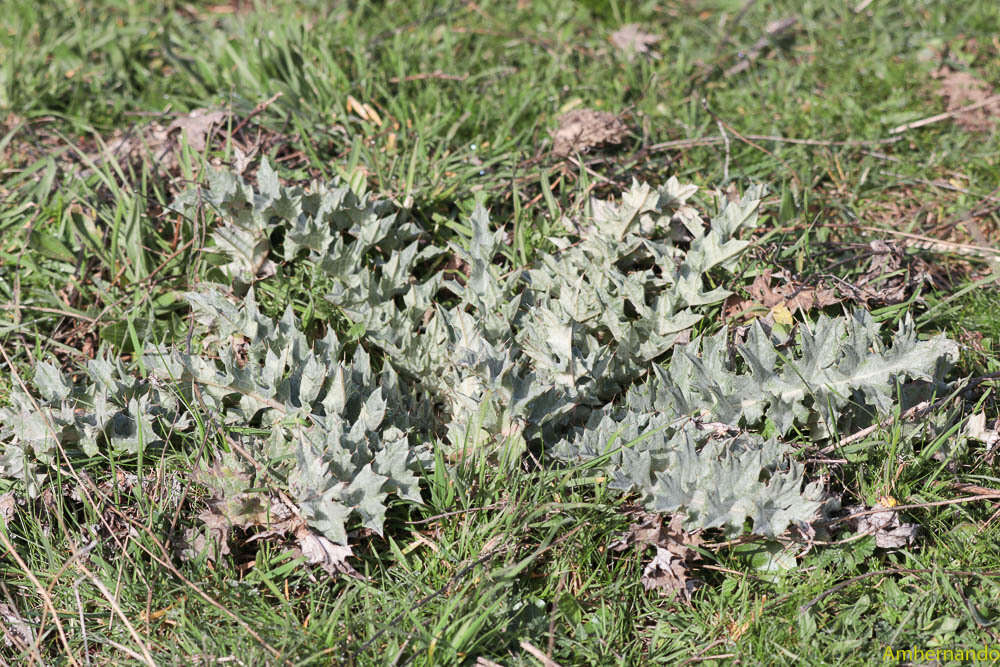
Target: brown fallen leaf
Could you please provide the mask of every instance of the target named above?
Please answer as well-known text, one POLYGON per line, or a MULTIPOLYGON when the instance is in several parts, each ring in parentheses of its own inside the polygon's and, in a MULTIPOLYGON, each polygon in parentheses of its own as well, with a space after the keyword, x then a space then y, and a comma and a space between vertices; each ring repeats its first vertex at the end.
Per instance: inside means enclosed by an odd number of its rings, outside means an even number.
POLYGON ((186 536, 187 547, 181 555, 186 558, 193 558, 204 554, 211 560, 215 560, 231 553, 228 537, 230 531, 233 526, 222 514, 211 510, 207 510, 200 513, 198 517, 202 524, 202 530, 190 530, 186 536))
POLYGON ((184 543, 181 547, 181 557, 189 559, 204 555, 214 559, 231 553, 230 538, 234 528, 251 533, 246 543, 254 542, 273 537, 293 537, 296 553, 300 553, 310 565, 318 565, 330 574, 344 574, 358 578, 362 576, 345 560, 354 554, 350 546, 337 544, 310 528, 296 507, 278 494, 257 491, 254 475, 232 458, 225 460, 217 460, 212 466, 195 471, 195 480, 209 488, 208 507, 198 515, 203 525, 186 531, 184 543))
POLYGON ((936 285, 935 269, 918 255, 907 253, 905 246, 894 241, 875 240, 869 243, 867 253, 859 254, 857 263, 864 266, 863 273, 849 281, 840 279, 830 287, 819 285, 807 285, 797 280, 786 270, 773 271, 769 269, 762 272, 747 289, 748 296, 731 295, 725 300, 723 313, 726 319, 766 317, 783 308, 805 312, 847 301, 857 302, 869 308, 875 305, 891 305, 901 303, 908 299, 916 286, 923 282, 936 285))
MULTIPOLYGON (((911 523, 901 523, 898 512, 877 502, 870 510, 885 510, 852 518, 849 522, 850 527, 860 534, 865 533, 874 535, 877 547, 885 549, 895 549, 914 544, 919 530, 919 525, 911 523)), ((848 515, 862 513, 869 509, 860 505, 845 508, 848 515)))
POLYGON ((633 60, 637 54, 647 54, 654 55, 649 48, 661 40, 660 36, 643 31, 638 24, 632 23, 623 26, 610 35, 610 42, 624 54, 629 61, 633 60))
POLYGON ((553 154, 560 157, 565 157, 577 152, 582 153, 596 147, 621 144, 629 129, 619 117, 612 113, 586 109, 576 109, 563 114, 559 119, 559 126, 553 134, 553 154))
POLYGON ((744 298, 734 295, 727 299, 725 310, 726 317, 750 317, 783 308, 792 313, 797 311, 808 312, 816 308, 822 308, 839 303, 844 300, 836 291, 830 288, 806 285, 794 279, 787 270, 774 271, 767 269, 758 275, 748 288, 749 298, 744 298), (771 285, 776 280, 781 282, 771 285))
POLYGON ((994 450, 1000 442, 1000 420, 993 420, 992 427, 988 429, 985 412, 980 412, 970 416, 963 430, 965 436, 971 439, 982 443, 986 445, 986 451, 987 455, 992 455, 994 450))
MULTIPOLYGON (((938 94, 946 98, 948 111, 953 111, 969 105, 984 102, 994 94, 994 90, 990 85, 968 72, 954 70, 945 64, 932 73, 933 77, 939 81, 940 87, 938 94)), ((974 132, 985 132, 991 130, 1000 116, 1000 99, 976 109, 963 112, 955 116, 956 122, 965 129, 974 132)))
POLYGON ((192 150, 199 152, 204 151, 212 128, 225 122, 231 115, 229 111, 201 109, 195 109, 186 115, 178 117, 166 129, 167 137, 179 129, 192 150))
POLYGON ((867 270, 851 284, 842 284, 843 288, 852 292, 852 297, 867 305, 873 303, 884 305, 892 305, 906 301, 908 295, 916 285, 922 282, 932 282, 930 267, 921 257, 907 254, 904 246, 894 241, 875 240, 870 243, 871 257, 867 270))
POLYGON ((23 651, 25 647, 32 646, 35 640, 35 635, 32 625, 24 619, 16 608, 5 603, 0 603, 0 626, 3 632, 4 645, 8 647, 16 647, 19 651, 23 651))
POLYGON ((0 495, 0 517, 4 522, 8 522, 12 521, 17 504, 17 500, 14 493, 5 493, 0 495))
POLYGON ((336 544, 302 524, 295 529, 294 533, 299 549, 309 564, 318 565, 330 574, 343 573, 357 578, 361 577, 352 566, 347 563, 347 558, 353 556, 353 552, 350 546, 336 544))
POLYGON ((674 514, 669 525, 664 526, 661 515, 640 513, 641 522, 631 525, 628 531, 612 543, 608 548, 614 551, 622 551, 633 545, 642 552, 649 546, 655 546, 656 553, 651 561, 645 566, 640 581, 647 590, 657 589, 663 594, 672 594, 678 599, 690 601, 693 593, 704 582, 690 575, 696 561, 701 560, 701 554, 695 549, 703 543, 698 532, 690 533, 683 530, 683 514, 674 514))
POLYGON ((772 287, 770 283, 772 277, 767 270, 756 279, 749 289, 750 294, 759 300, 761 304, 768 308, 783 305, 793 312, 798 311, 807 312, 815 308, 821 308, 836 304, 843 300, 832 289, 806 285, 794 279, 788 271, 782 270, 773 274, 774 278, 783 282, 772 287))
POLYGON ((112 135, 106 142, 103 152, 94 157, 105 160, 111 159, 126 162, 131 162, 137 160, 150 159, 157 163, 164 158, 168 151, 163 148, 168 140, 168 134, 165 127, 155 122, 147 125, 130 128, 126 131, 116 129, 112 135))
POLYGON ((658 544, 665 535, 660 514, 639 513, 640 522, 631 524, 628 530, 609 545, 610 550, 618 552, 623 551, 629 547, 635 545, 641 547, 658 544))
POLYGON ((656 547, 656 555, 644 568, 641 581, 646 590, 659 589, 663 594, 670 593, 689 601, 698 586, 697 580, 689 578, 687 565, 670 551, 661 547, 656 547))
POLYGON ((231 115, 229 111, 201 109, 197 109, 178 117, 165 127, 157 122, 132 128, 125 132, 117 130, 107 142, 103 153, 95 157, 102 160, 110 159, 127 162, 145 162, 153 164, 166 171, 172 171, 179 165, 178 158, 182 138, 196 152, 203 152, 206 148, 213 129, 222 125, 231 115))

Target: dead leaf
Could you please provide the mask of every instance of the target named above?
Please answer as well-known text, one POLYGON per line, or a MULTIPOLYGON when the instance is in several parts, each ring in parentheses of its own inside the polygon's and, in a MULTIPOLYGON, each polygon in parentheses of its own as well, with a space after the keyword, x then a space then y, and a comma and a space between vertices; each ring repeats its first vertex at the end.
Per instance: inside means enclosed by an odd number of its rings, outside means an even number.
MULTIPOLYGON (((992 429, 987 428, 985 413, 980 412, 970 416, 965 425, 964 432, 967 437, 973 440, 984 443, 986 447, 987 454, 991 454, 994 449, 1000 441, 1000 420, 994 420, 992 429)), ((0 496, 0 506, 2 506, 2 496, 0 496)))
POLYGON ((369 104, 359 102, 355 97, 348 95, 346 103, 347 112, 353 112, 363 120, 374 123, 377 127, 381 127, 383 122, 376 110, 369 104))
POLYGON ((636 54, 652 54, 649 47, 661 40, 660 36, 643 31, 639 25, 632 23, 623 26, 611 34, 610 40, 615 47, 622 51, 628 60, 633 60, 636 54))
POLYGON ((698 580, 689 578, 687 565, 670 551, 661 547, 656 547, 656 556, 644 568, 641 581, 646 590, 658 589, 664 594, 671 593, 678 597, 689 601, 699 584, 698 580))
POLYGON ((167 136, 179 129, 192 150, 199 153, 205 150, 208 137, 213 127, 221 124, 231 115, 228 111, 201 109, 195 109, 186 115, 177 118, 168 126, 166 132, 167 136))
POLYGON ((0 603, 0 625, 3 629, 4 644, 9 647, 13 646, 23 651, 24 647, 34 645, 35 636, 32 627, 19 613, 16 609, 4 603, 0 603))
POLYGON ((868 246, 868 252, 863 255, 859 253, 858 263, 867 262, 864 272, 851 282, 839 280, 830 287, 819 285, 807 285, 797 280, 787 270, 773 271, 769 269, 759 274, 747 289, 748 296, 730 295, 724 303, 724 316, 727 320, 734 318, 750 319, 769 316, 774 309, 783 305, 791 311, 807 312, 813 309, 826 307, 850 300, 870 308, 874 305, 891 305, 901 303, 908 299, 916 286, 923 282, 935 285, 934 268, 919 256, 907 253, 904 246, 894 241, 874 240, 868 246))
POLYGON ((191 559, 203 556, 213 560, 233 552, 230 542, 235 528, 244 532, 246 544, 270 538, 292 538, 297 552, 311 565, 318 565, 331 574, 345 574, 355 577, 361 577, 345 560, 353 554, 350 546, 337 544, 311 529, 294 504, 279 494, 258 490, 258 481, 252 469, 229 454, 215 460, 212 466, 195 470, 193 479, 209 489, 208 507, 198 515, 202 525, 185 532, 185 540, 181 547, 181 558, 191 559))
POLYGON ((839 303, 844 300, 832 289, 823 287, 806 285, 794 279, 788 271, 782 270, 775 272, 768 269, 757 276, 751 285, 747 288, 750 298, 746 299, 733 295, 727 299, 725 310, 725 318, 738 317, 748 318, 776 311, 787 320, 791 313, 798 311, 806 313, 816 308, 822 308, 839 303), (772 286, 774 280, 782 281, 772 286))
POLYGON ((563 114, 559 119, 559 127, 553 134, 553 154, 560 157, 565 157, 577 152, 584 153, 593 148, 621 144, 629 130, 624 122, 615 114, 588 109, 576 109, 563 114))
POLYGON ((231 115, 229 111, 201 109, 196 109, 185 115, 179 116, 166 127, 156 122, 143 126, 134 127, 125 132, 117 130, 107 142, 103 153, 94 157, 100 160, 113 160, 127 162, 143 162, 150 163, 165 171, 172 171, 180 165, 178 159, 181 136, 195 152, 204 152, 214 127, 222 125, 231 115))
POLYGON ((346 574, 355 578, 362 578, 360 574, 345 560, 354 554, 351 547, 338 545, 323 536, 316 533, 303 524, 296 529, 295 534, 299 549, 309 564, 318 565, 331 574, 346 574))
POLYGON ((111 137, 107 140, 102 154, 94 157, 103 160, 113 160, 125 162, 151 157, 157 163, 167 153, 161 149, 167 140, 167 133, 163 126, 155 122, 148 125, 130 128, 126 131, 116 129, 111 137))
MULTIPOLYGON (((948 111, 953 111, 969 105, 983 102, 993 95, 994 91, 991 86, 967 71, 955 71, 945 64, 932 73, 933 77, 939 80, 940 86, 938 94, 946 98, 948 111)), ((955 115, 956 122, 965 129, 974 132, 991 131, 1000 115, 1000 99, 979 108, 955 115)))
MULTIPOLYGON (((232 164, 236 172, 242 174, 256 157, 263 153, 276 153, 281 159, 298 161, 299 151, 289 153, 288 137, 282 133, 268 129, 256 120, 280 95, 276 95, 255 106, 251 112, 239 119, 228 110, 197 109, 185 114, 171 114, 164 112, 160 121, 139 124, 123 130, 117 129, 109 136, 96 137, 84 147, 87 160, 74 160, 72 166, 77 177, 84 178, 90 174, 89 160, 99 165, 110 161, 132 168, 147 169, 159 174, 175 177, 180 176, 180 148, 185 143, 200 154, 232 151, 232 164)), ((188 187, 190 175, 185 175, 175 184, 182 188, 188 187)), ((220 158, 213 155, 208 163, 219 167, 222 163, 220 158)))
POLYGON ((914 544, 919 530, 919 526, 912 523, 907 523, 891 528, 887 528, 880 530, 875 533, 876 546, 885 549, 895 549, 914 544))
POLYGON ((234 154, 233 165, 234 172, 238 175, 242 175, 256 154, 256 147, 248 153, 244 153, 240 148, 234 144, 233 147, 234 154))
POLYGON ((691 548, 700 546, 703 542, 698 531, 692 533, 685 531, 683 527, 684 515, 679 513, 673 515, 669 524, 664 527, 662 515, 643 512, 638 512, 641 522, 631 524, 629 530, 612 543, 609 548, 615 551, 623 551, 628 547, 634 545, 641 548, 650 545, 656 545, 667 548, 679 556, 686 558, 700 558, 700 554, 691 548))
POLYGON ((931 282, 930 268, 924 260, 917 256, 907 255, 904 247, 898 243, 879 240, 870 242, 871 258, 867 271, 852 284, 843 284, 846 289, 853 290, 852 296, 866 305, 873 302, 882 305, 891 305, 904 302, 913 287, 922 282, 931 282))
POLYGON ((276 494, 256 490, 257 480, 252 472, 233 458, 219 458, 210 467, 195 470, 194 479, 209 488, 211 494, 207 502, 208 507, 198 515, 202 523, 199 528, 187 531, 181 556, 189 559, 203 555, 214 559, 231 553, 230 537, 234 528, 251 533, 246 543, 277 537, 293 537, 296 551, 311 565, 318 565, 330 574, 344 574, 358 578, 362 576, 345 560, 354 554, 350 546, 338 545, 310 528, 295 506, 276 494))
POLYGON ((609 549, 613 551, 622 551, 633 545, 643 547, 647 545, 655 545, 659 543, 663 536, 662 519, 661 515, 641 513, 640 517, 644 519, 639 523, 633 523, 625 533, 609 545, 609 549))
POLYGON ((6 523, 10 522, 13 518, 17 503, 16 496, 12 493, 0 494, 0 518, 6 523))
POLYGON ((633 545, 642 552, 649 546, 656 546, 656 555, 644 568, 641 580, 646 590, 659 589, 662 594, 672 594, 679 599, 690 601, 692 594, 704 582, 690 576, 694 563, 702 558, 696 547, 704 543, 698 532, 690 533, 683 530, 683 514, 674 514, 668 527, 663 525, 661 515, 640 513, 641 522, 631 525, 628 531, 612 543, 608 548, 614 551, 622 551, 633 545))
POLYGON ((210 560, 215 560, 231 553, 228 537, 233 524, 224 516, 212 510, 207 510, 200 513, 198 517, 201 521, 203 530, 194 532, 190 541, 190 546, 194 556, 207 555, 210 560))
MULTIPOLYGON (((877 547, 885 549, 895 549, 914 544, 919 530, 919 525, 911 523, 901 523, 897 512, 890 509, 880 503, 876 503, 871 510, 885 510, 852 518, 848 524, 859 534, 864 533, 874 535, 877 547)), ((846 508, 848 515, 857 514, 867 511, 868 508, 859 505, 846 508)))

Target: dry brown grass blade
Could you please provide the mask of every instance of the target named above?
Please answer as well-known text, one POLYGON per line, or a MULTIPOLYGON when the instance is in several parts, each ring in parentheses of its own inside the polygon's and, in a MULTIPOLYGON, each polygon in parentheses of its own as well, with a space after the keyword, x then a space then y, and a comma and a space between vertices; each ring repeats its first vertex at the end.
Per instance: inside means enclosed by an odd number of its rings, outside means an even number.
POLYGON ((977 110, 986 106, 1000 102, 1000 94, 996 94, 978 102, 950 111, 942 113, 895 127, 889 131, 889 135, 896 135, 911 130, 952 118, 971 111, 977 110))
POLYGON ((128 619, 117 602, 115 598, 103 583, 81 563, 76 565, 88 578, 109 603, 113 611, 122 621, 136 645, 140 648, 142 652, 141 661, 153 667, 155 667, 156 664, 144 643, 135 628, 128 619))
MULTIPOLYGON (((72 665, 80 665, 73 656, 64 628, 60 621, 51 597, 48 592, 14 548, 12 544, 2 530, 0 532, 0 543, 15 561, 32 584, 42 601, 46 613, 51 614, 66 655, 72 665)), ((42 635, 41 629, 44 625, 45 619, 43 615, 37 636, 39 640, 42 635)))
MULTIPOLYGON (((153 553, 147 546, 138 541, 134 543, 155 561, 167 569, 182 582, 207 602, 231 618, 276 659, 281 659, 281 653, 262 638, 249 624, 206 593, 182 574, 170 561, 170 554, 149 527, 122 512, 113 505, 108 509, 123 521, 147 535, 162 553, 162 558, 153 553)), ((43 587, 18 554, 4 534, 0 530, 0 543, 10 551, 31 582, 39 591, 47 610, 52 613, 63 645, 73 665, 79 664, 72 656, 65 633, 59 620, 47 589, 43 587)), ((86 477, 78 474, 62 446, 57 440, 60 455, 67 464, 71 475, 78 483, 82 491, 92 506, 97 506, 90 492, 101 493, 86 477)), ((11 372, 14 378, 26 395, 31 395, 4 347, 0 344, 0 353, 11 372)), ((61 567, 56 578, 74 561, 75 557, 61 567)), ((84 552, 74 547, 74 554, 79 554, 84 552)), ((49 422, 48 428, 55 432, 54 426, 49 422)), ((41 410, 36 402, 35 408, 41 410)))
POLYGON ((990 494, 980 494, 945 500, 894 506, 890 508, 885 508, 873 509, 856 512, 846 516, 838 518, 830 522, 830 526, 857 518, 889 512, 898 512, 904 510, 946 506, 986 500, 1000 499, 1000 493, 992 493, 990 494))
MULTIPOLYGON (((760 151, 778 161, 784 166, 794 182, 797 188, 801 191, 802 187, 802 182, 788 162, 771 151, 761 146, 750 138, 741 134, 725 121, 720 118, 711 108, 708 104, 707 98, 701 97, 701 104, 704 110, 720 125, 726 129, 742 142, 760 151)), ((725 137, 721 139, 725 143, 725 137)))
POLYGON ((558 663, 550 658, 546 654, 526 640, 521 640, 519 644, 523 649, 538 660, 545 667, 561 667, 558 663))
POLYGON ((884 228, 864 226, 858 227, 863 232, 894 235, 908 240, 903 245, 909 245, 926 250, 972 256, 978 256, 986 258, 1000 257, 1000 249, 986 247, 978 245, 957 243, 940 240, 917 234, 884 228))
MULTIPOLYGON (((801 614, 830 595, 852 584, 869 578, 897 574, 932 574, 939 573, 951 576, 974 577, 980 576, 985 577, 993 577, 1000 576, 1000 571, 968 571, 938 570, 927 568, 912 569, 904 568, 894 568, 868 572, 845 580, 835 585, 798 608, 801 614)), ((784 600, 781 598, 776 598, 773 605, 784 600)))

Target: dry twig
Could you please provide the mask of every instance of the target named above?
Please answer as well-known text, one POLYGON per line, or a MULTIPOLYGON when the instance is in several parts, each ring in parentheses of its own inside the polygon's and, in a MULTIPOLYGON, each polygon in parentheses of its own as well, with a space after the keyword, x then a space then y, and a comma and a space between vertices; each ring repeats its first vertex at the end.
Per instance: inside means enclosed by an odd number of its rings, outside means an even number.
POLYGON ((559 663, 553 660, 549 657, 546 654, 526 640, 521 640, 519 644, 524 650, 541 662, 544 667, 560 667, 559 663))
MULTIPOLYGON (((785 34, 796 25, 798 21, 797 17, 791 16, 768 24, 765 28, 765 34, 757 40, 754 44, 741 58, 736 64, 727 69, 723 74, 728 77, 747 70, 774 41, 785 34)), ((743 10, 749 9, 749 5, 743 10)))
POLYGON ((900 134, 909 130, 918 128, 952 118, 963 113, 979 109, 985 106, 1000 102, 1000 94, 996 94, 978 102, 963 107, 898 126, 888 131, 892 135, 900 134))
POLYGON ((926 568, 913 569, 903 568, 894 568, 874 571, 859 575, 843 581, 826 590, 822 593, 806 603, 800 606, 799 611, 803 613, 826 597, 852 584, 865 579, 880 576, 896 574, 933 574, 938 573, 953 576, 990 576, 995 577, 1000 575, 1000 571, 982 571, 978 572, 970 571, 938 570, 926 568))
POLYGON ((784 165, 799 190, 803 189, 801 181, 789 163, 772 152, 756 143, 751 139, 742 135, 731 126, 724 121, 708 106, 707 99, 703 97, 701 101, 703 108, 723 127, 729 130, 732 134, 745 143, 779 161, 784 165))
POLYGON ((449 74, 445 73, 440 70, 436 70, 432 72, 420 73, 403 77, 393 77, 389 78, 389 83, 396 83, 417 81, 433 79, 442 80, 463 81, 468 78, 468 74, 458 75, 449 74))

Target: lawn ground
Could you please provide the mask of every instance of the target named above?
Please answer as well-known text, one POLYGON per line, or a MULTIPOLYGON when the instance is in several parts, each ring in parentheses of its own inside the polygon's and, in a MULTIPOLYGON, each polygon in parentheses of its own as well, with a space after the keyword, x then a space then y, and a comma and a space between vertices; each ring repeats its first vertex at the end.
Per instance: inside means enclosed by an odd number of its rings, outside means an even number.
MULTIPOLYGON (((506 233, 503 262, 528 266, 564 232, 559 220, 587 214, 589 198, 617 198, 635 179, 659 186, 672 176, 700 187, 701 207, 766 183, 760 224, 727 287, 739 298, 707 309, 695 334, 766 317, 781 321, 794 294, 768 297, 785 284, 816 298, 790 313, 798 323, 863 307, 890 332, 909 315, 922 339, 944 334, 961 345, 949 377, 954 391, 913 420, 899 414, 856 436, 815 444, 802 432, 790 438, 809 474, 845 505, 899 504, 901 520, 920 527, 916 541, 898 548, 878 548, 874 537, 841 530, 774 570, 759 567, 769 543, 708 537, 692 574, 705 584, 688 601, 643 585, 648 548, 611 548, 639 517, 639 499, 544 459, 506 467, 486 456, 439 464, 420 478, 421 501, 391 500, 382 535, 349 523, 354 576, 328 574, 259 525, 226 534, 228 555, 182 559, 177 536, 198 523, 210 494, 191 472, 235 442, 197 407, 198 428, 155 451, 52 458, 41 486, 30 496, 16 470, 9 425, 0 425, 0 619, 5 630, 0 656, 7 664, 732 664, 854 664, 935 659, 898 650, 1000 650, 995 623, 1000 616, 1000 483, 989 446, 968 435, 970 419, 985 413, 986 441, 998 415, 1000 172, 1000 14, 994 2, 514 2, 10 2, 0 16, 0 405, 47 360, 70 373, 102 351, 131 364, 147 340, 189 346, 189 309, 179 295, 218 278, 210 233, 218 218, 183 219, 167 206, 214 168, 237 169, 252 183, 265 156, 285 185, 337 179, 394 205, 438 244, 461 241, 477 202, 506 233), (551 151, 561 115, 576 108, 610 112, 624 123, 615 142, 559 156, 551 151), (221 112, 211 127, 186 114, 195 109, 221 112), (632 23, 633 49, 611 37, 632 23)), ((253 285, 263 313, 278 318, 288 305, 308 327, 329 327, 356 347, 366 345, 363 330, 321 296, 326 286, 306 262, 276 260, 273 272, 253 285)))

